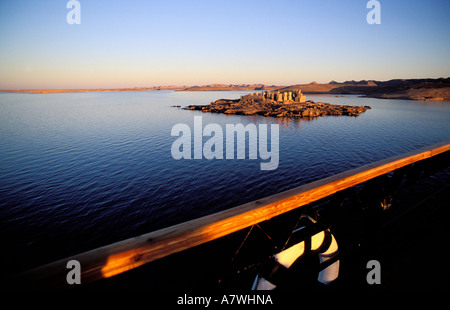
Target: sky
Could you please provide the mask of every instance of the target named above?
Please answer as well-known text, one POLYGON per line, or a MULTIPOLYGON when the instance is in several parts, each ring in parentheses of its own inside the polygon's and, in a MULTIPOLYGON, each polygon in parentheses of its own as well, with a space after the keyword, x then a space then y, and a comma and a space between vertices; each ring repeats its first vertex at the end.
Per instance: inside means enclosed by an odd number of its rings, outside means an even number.
POLYGON ((397 78, 437 78, 450 76, 450 0, 380 0, 381 24, 368 24, 366 17, 369 11, 366 0, 259 1, 208 1, 80 0, 80 24, 68 24, 66 17, 69 11, 66 0, 0 0, 0 89, 114 88, 119 87, 148 87, 162 85, 202 85, 211 83, 285 85, 305 83, 353 80, 387 80, 397 78))

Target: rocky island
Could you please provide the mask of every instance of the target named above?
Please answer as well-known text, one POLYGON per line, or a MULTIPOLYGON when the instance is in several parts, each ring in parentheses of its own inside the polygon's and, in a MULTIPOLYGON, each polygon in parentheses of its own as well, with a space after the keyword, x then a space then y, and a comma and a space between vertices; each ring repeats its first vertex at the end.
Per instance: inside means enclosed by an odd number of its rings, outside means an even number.
POLYGON ((242 96, 238 99, 220 99, 210 103, 209 105, 189 105, 184 109, 193 110, 199 110, 206 112, 247 115, 258 115, 276 117, 300 117, 307 118, 331 115, 338 116, 342 115, 357 116, 371 107, 367 106, 358 106, 340 105, 318 102, 317 103, 310 100, 306 101, 304 96, 300 89, 295 91, 269 91, 252 93, 248 95, 242 96))

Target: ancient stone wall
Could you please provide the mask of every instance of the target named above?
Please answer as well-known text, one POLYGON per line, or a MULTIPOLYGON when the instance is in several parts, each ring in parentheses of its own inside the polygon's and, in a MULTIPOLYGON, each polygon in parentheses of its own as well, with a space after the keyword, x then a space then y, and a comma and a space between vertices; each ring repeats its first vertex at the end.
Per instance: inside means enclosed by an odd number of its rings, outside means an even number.
POLYGON ((265 100, 272 101, 280 103, 287 104, 295 102, 300 103, 305 102, 305 97, 300 89, 296 91, 286 91, 282 92, 278 91, 269 91, 253 93, 241 97, 240 99, 246 101, 248 100, 253 101, 258 101, 265 100))

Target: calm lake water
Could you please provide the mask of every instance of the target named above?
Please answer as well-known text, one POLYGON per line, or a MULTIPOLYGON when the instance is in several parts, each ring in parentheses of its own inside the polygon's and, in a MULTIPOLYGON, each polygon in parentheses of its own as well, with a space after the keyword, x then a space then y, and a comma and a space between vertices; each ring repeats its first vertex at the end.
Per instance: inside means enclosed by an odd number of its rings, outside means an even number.
POLYGON ((421 102, 405 100, 386 100, 365 98, 354 96, 307 96, 307 99, 337 104, 368 105, 373 108, 357 117, 323 117, 312 120, 267 118, 205 113, 170 107, 174 105, 206 104, 220 98, 236 98, 250 92, 188 92, 155 91, 151 92, 105 92, 46 94, 16 94, 0 93, 0 235, 2 246, 2 263, 10 267, 6 273, 31 267, 197 217, 225 209, 378 160, 450 139, 450 102, 421 102), (279 124, 279 167, 274 171, 260 171, 261 160, 206 160, 176 160, 172 158, 171 147, 176 138, 171 136, 171 128, 178 123, 185 123, 193 129, 194 116, 203 116, 203 125, 214 123, 221 125, 225 132, 226 124, 279 124))

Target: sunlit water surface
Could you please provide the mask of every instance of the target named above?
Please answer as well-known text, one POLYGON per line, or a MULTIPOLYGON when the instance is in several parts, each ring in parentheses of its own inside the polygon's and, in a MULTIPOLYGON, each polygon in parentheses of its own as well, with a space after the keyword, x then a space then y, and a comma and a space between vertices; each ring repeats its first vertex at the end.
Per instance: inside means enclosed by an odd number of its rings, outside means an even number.
POLYGON ((106 92, 43 94, 0 94, 0 232, 3 266, 11 266, 10 270, 24 269, 70 255, 234 206, 263 197, 337 173, 382 159, 450 139, 450 102, 424 102, 404 100, 385 100, 348 96, 307 96, 307 99, 337 104, 368 105, 373 108, 357 117, 323 117, 312 120, 268 118, 205 113, 170 107, 174 105, 206 104, 220 98, 236 98, 249 92, 188 92, 154 91, 150 92, 106 92), (178 123, 187 124, 193 130, 194 116, 202 116, 203 126, 212 123, 219 124, 225 132, 226 124, 279 124, 279 165, 276 170, 264 171, 260 169, 261 159, 224 160, 175 160, 171 154, 171 147, 176 138, 171 136, 171 128, 178 123))

